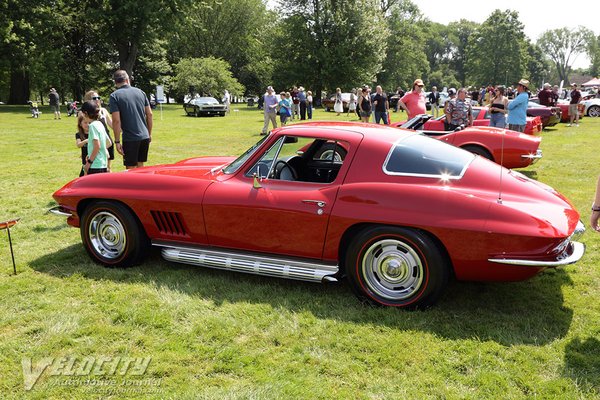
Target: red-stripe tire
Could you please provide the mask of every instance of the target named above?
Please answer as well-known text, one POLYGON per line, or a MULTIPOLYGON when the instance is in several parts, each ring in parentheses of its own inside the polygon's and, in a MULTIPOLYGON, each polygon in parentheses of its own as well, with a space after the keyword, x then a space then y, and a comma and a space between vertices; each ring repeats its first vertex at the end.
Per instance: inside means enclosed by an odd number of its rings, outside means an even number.
POLYGON ((350 243, 346 259, 346 271, 353 289, 359 298, 376 305, 410 308, 425 308, 435 303, 443 292, 447 284, 450 270, 449 264, 436 242, 423 232, 405 228, 382 226, 375 226, 361 231, 350 243))

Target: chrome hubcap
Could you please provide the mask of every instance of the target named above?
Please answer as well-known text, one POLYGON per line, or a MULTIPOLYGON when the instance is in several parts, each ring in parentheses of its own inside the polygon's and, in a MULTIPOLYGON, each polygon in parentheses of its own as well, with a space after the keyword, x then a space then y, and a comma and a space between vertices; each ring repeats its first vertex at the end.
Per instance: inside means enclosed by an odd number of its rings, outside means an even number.
POLYGON ((393 239, 387 239, 378 241, 369 247, 364 256, 361 267, 366 283, 370 290, 383 298, 391 300, 402 300, 408 298, 418 291, 422 286, 424 274, 424 268, 420 257, 412 247, 401 241, 393 239))
POLYGON ((91 244, 95 252, 107 259, 116 259, 122 255, 126 247, 126 237, 124 227, 116 216, 109 212, 104 211, 95 215, 90 222, 88 232, 91 244))
POLYGON ((596 106, 592 106, 588 111, 588 113, 590 117, 596 117, 600 116, 600 107, 596 106))
POLYGON ((334 156, 334 150, 326 150, 321 154, 320 159, 323 160, 332 160, 332 157, 336 157, 334 159, 334 161, 339 162, 343 161, 341 155, 337 152, 336 151, 334 156))

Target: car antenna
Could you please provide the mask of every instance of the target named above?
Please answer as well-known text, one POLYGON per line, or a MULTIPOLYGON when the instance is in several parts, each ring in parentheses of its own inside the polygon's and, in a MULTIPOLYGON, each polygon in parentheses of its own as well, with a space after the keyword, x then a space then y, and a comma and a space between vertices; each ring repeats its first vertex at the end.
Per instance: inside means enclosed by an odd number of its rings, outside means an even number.
POLYGON ((503 172, 504 168, 503 166, 504 146, 504 138, 506 133, 505 129, 502 133, 501 146, 500 165, 499 192, 497 202, 498 204, 502 204, 502 188, 503 172))

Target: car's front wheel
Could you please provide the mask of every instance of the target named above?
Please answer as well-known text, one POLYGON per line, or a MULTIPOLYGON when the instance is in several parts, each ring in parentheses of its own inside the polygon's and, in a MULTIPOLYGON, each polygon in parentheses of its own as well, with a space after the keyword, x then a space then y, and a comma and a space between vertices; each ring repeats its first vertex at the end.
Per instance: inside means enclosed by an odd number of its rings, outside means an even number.
POLYGON ((397 227, 375 226, 361 231, 350 243, 346 257, 346 271, 353 289, 358 297, 372 304, 408 308, 425 308, 435 303, 443 292, 449 278, 450 268, 439 246, 426 234, 417 230, 397 227))
POLYGON ((588 110, 587 115, 590 117, 600 117, 600 106, 596 105, 593 105, 588 108, 588 110))
POLYGON ((94 261, 109 267, 127 267, 139 263, 145 255, 149 246, 149 240, 137 219, 127 207, 120 203, 108 201, 97 201, 88 206, 84 211, 80 228, 82 240, 87 252, 94 261))
POLYGON ((468 151, 474 154, 479 155, 489 160, 494 161, 494 159, 492 155, 489 151, 482 147, 475 145, 467 145, 461 148, 468 151))

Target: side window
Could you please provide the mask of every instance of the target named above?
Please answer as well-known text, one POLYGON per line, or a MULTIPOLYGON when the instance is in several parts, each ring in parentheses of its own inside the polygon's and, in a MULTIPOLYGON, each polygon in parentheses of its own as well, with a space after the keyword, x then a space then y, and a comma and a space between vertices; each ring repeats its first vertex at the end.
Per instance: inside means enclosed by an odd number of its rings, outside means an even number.
POLYGON ((348 143, 334 140, 289 136, 280 138, 268 149, 257 163, 247 171, 246 176, 252 176, 255 172, 259 177, 277 180, 322 183, 330 183, 334 181, 346 157, 349 147, 348 143))

